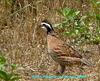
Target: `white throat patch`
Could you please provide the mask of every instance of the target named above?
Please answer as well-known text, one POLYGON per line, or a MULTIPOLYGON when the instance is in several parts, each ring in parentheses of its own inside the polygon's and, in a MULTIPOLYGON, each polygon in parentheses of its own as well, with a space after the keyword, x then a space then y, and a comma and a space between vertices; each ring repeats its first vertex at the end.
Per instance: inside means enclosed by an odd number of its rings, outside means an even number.
MULTIPOLYGON (((50 24, 43 22, 42 21, 41 25, 45 24, 47 26, 51 29, 52 29, 50 25, 50 24)), ((44 27, 43 26, 43 28, 44 28, 44 27)))

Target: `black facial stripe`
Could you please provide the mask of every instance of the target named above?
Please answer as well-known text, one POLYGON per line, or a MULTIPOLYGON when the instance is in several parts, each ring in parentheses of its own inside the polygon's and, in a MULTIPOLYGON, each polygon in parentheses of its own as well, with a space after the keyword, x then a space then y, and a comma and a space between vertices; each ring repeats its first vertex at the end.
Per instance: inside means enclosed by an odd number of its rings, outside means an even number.
POLYGON ((42 24, 41 22, 42 26, 44 26, 47 30, 47 34, 53 31, 54 31, 54 30, 51 23, 49 22, 47 21, 49 20, 44 20, 43 22, 42 20, 42 24))
POLYGON ((48 32, 52 31, 52 29, 46 25, 44 24, 42 25, 45 27, 46 27, 48 32))

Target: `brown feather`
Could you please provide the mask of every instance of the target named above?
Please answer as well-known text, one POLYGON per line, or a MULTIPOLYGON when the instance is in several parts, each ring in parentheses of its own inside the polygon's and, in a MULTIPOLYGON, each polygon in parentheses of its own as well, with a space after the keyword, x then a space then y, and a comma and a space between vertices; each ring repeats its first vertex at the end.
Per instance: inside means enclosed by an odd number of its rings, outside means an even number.
POLYGON ((48 49, 50 49, 57 54, 61 54, 59 55, 64 56, 73 57, 82 58, 82 56, 70 46, 69 45, 65 45, 65 43, 61 40, 56 37, 57 36, 48 35, 47 38, 48 49))

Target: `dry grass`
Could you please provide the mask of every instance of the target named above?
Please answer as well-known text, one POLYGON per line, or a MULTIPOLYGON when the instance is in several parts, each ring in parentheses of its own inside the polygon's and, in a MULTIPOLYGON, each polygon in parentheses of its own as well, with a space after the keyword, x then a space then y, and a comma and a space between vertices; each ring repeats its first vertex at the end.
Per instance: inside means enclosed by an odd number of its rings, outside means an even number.
MULTIPOLYGON (((90 9, 90 7, 88 3, 88 0, 85 0, 83 4, 85 5, 83 9, 82 4, 82 3, 75 0, 16 0, 12 5, 4 2, 7 0, 1 0, 0 3, 0 50, 7 58, 8 59, 8 63, 15 63, 19 65, 21 65, 20 66, 17 71, 18 72, 20 73, 22 77, 21 81, 51 81, 51 79, 33 79, 30 77, 34 74, 38 74, 37 75, 41 74, 42 75, 46 74, 50 75, 54 75, 54 73, 57 67, 53 65, 55 65, 55 63, 47 54, 46 42, 45 33, 41 31, 41 30, 38 26, 41 21, 41 20, 46 19, 50 20, 54 25, 54 23, 58 23, 61 21, 61 17, 59 16, 55 10, 64 7, 69 7, 79 9, 83 14, 87 11, 86 10, 90 9)), ((84 46, 84 50, 90 50, 92 52, 92 56, 90 53, 91 58, 95 61, 95 64, 98 61, 99 57, 98 57, 99 55, 98 50, 96 46, 88 46, 88 49, 86 48, 87 46, 84 46)), ((94 76, 96 77, 91 77, 84 79, 52 79, 52 81, 97 81, 98 77, 99 76, 94 76)), ((66 70, 65 74, 72 75, 76 75, 80 74, 80 69, 76 66, 74 67, 66 68, 66 70)), ((86 67, 84 67, 83 74, 87 74, 89 73, 93 74, 98 73, 98 67, 94 68, 86 67)), ((55 29, 56 31, 61 33, 62 31, 58 29, 55 29)), ((66 37, 62 37, 60 33, 59 35, 63 38, 61 39, 66 40, 66 37)))

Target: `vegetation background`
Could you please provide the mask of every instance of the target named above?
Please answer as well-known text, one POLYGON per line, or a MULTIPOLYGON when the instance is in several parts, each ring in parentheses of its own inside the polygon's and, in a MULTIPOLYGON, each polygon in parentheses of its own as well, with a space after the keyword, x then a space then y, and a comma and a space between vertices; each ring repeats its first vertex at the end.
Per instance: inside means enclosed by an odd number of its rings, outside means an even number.
MULTIPOLYGON (((69 8, 79 10, 81 14, 81 16, 84 16, 89 10, 92 14, 92 11, 95 11, 97 14, 100 13, 96 8, 96 6, 93 6, 91 1, 100 1, 98 0, 0 0, 0 51, 2 55, 6 58, 7 62, 7 64, 16 64, 17 66, 16 70, 15 68, 15 73, 18 73, 21 77, 20 81, 66 81, 100 81, 100 46, 99 44, 100 40, 98 37, 99 42, 95 44, 92 43, 90 44, 85 43, 85 44, 76 45, 75 43, 72 43, 72 38, 67 36, 68 35, 63 35, 63 31, 64 33, 67 28, 65 28, 55 27, 56 33, 57 31, 61 39, 70 44, 78 50, 83 53, 84 52, 87 58, 93 61, 96 65, 96 67, 89 67, 83 66, 83 68, 81 71, 80 67, 76 66, 72 67, 67 67, 65 72, 64 75, 73 75, 86 74, 86 75, 90 74, 92 75, 87 78, 83 79, 40 79, 42 78, 36 79, 32 79, 31 76, 34 75, 55 75, 54 73, 57 67, 55 66, 56 64, 49 56, 47 53, 46 40, 46 33, 42 31, 39 27, 41 21, 45 19, 48 19, 52 24, 56 25, 62 22, 63 21, 63 17, 59 14, 57 10, 60 10, 66 7, 69 8)), ((97 25, 99 29, 100 27, 100 14, 98 17, 98 21, 94 17, 89 19, 91 19, 94 20, 90 22, 94 22, 92 24, 94 30, 97 25), (98 26, 97 23, 97 21, 98 22, 98 26)), ((6 69, 8 71, 12 71, 11 67, 7 66, 6 69)), ((98 7, 100 11, 100 2, 98 2, 99 6, 98 7)), ((9 80, 5 80, 3 81, 7 81, 9 80)), ((86 17, 85 21, 87 19, 86 17)))

